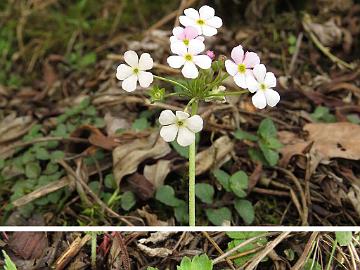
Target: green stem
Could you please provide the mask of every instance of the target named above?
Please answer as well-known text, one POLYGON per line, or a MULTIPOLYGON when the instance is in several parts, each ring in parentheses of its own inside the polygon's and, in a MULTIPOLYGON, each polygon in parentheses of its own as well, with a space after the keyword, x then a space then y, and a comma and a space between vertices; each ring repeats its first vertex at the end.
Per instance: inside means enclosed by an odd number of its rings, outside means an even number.
POLYGON ((332 250, 330 256, 329 261, 327 265, 326 270, 330 270, 331 265, 333 260, 335 251, 337 246, 337 240, 335 239, 334 238, 332 250))
MULTIPOLYGON (((196 142, 194 141, 189 147, 189 226, 195 226, 195 196, 195 171, 196 151, 196 142)), ((198 107, 198 103, 199 102, 195 101, 192 104, 192 115, 196 115, 198 107)))
POLYGON ((246 90, 241 90, 243 91, 226 92, 221 93, 217 94, 212 94, 208 96, 208 97, 225 96, 232 96, 244 94, 244 93, 248 93, 250 91, 246 90))
POLYGON ((161 76, 153 75, 153 77, 158 79, 164 81, 171 83, 180 87, 190 92, 190 90, 184 85, 180 83, 173 80, 162 77, 161 76))
POLYGON ((92 269, 96 270, 96 255, 97 239, 97 233, 95 232, 91 232, 91 261, 92 269))

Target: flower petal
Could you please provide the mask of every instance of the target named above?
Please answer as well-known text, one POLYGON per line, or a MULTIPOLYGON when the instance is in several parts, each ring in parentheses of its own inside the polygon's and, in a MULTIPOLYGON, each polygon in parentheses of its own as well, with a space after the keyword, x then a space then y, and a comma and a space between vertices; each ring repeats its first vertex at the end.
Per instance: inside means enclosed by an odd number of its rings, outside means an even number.
POLYGON ((177 119, 174 113, 170 110, 164 110, 160 113, 159 120, 160 124, 162 125, 166 125, 175 124, 177 119))
POLYGON ((259 65, 255 65, 254 70, 253 68, 253 73, 257 81, 261 83, 264 82, 265 77, 266 73, 266 69, 265 65, 261 64, 257 64, 259 65))
POLYGON ((271 88, 276 86, 276 79, 275 75, 271 72, 267 72, 265 76, 265 78, 264 83, 265 83, 267 87, 271 88))
POLYGON ((258 55, 256 53, 252 52, 246 52, 244 57, 244 61, 243 62, 247 68, 253 68, 255 65, 260 64, 260 59, 258 55))
POLYGON ((129 77, 133 74, 133 69, 127 65, 125 64, 121 64, 117 67, 116 76, 118 80, 123 80, 129 77))
POLYGON ((195 115, 193 116, 192 116, 186 120, 186 127, 191 131, 195 133, 196 133, 202 130, 203 128, 203 120, 199 115, 195 115))
POLYGON ((180 145, 185 147, 191 145, 195 140, 195 134, 188 129, 189 128, 184 127, 180 127, 178 133, 177 141, 179 144, 180 145))
POLYGON ((199 40, 195 39, 189 41, 188 50, 188 52, 192 55, 196 55, 204 51, 205 50, 205 46, 204 43, 199 40))
POLYGON ((139 69, 142 70, 148 70, 153 68, 153 60, 149 53, 144 53, 140 56, 139 65, 139 69))
POLYGON ((178 27, 180 26, 173 28, 172 32, 174 36, 178 39, 183 39, 184 28, 182 27, 178 27))
POLYGON ((174 124, 167 126, 163 126, 160 130, 160 136, 165 140, 163 141, 169 142, 174 141, 178 132, 178 128, 176 124, 174 124))
POLYGON ((184 120, 189 118, 190 116, 189 114, 183 111, 176 111, 176 118, 179 120, 184 120))
POLYGON ((218 28, 220 28, 221 27, 223 23, 222 24, 222 19, 219 17, 215 16, 211 18, 207 20, 206 19, 206 24, 213 27, 218 28))
POLYGON ((184 66, 185 60, 186 59, 182 56, 177 56, 177 55, 175 56, 171 56, 167 58, 167 62, 169 65, 170 66, 174 68, 180 68, 183 64, 184 66))
POLYGON ((153 74, 149 72, 144 71, 140 71, 138 75, 139 83, 141 87, 146 88, 150 86, 150 85, 153 81, 153 74))
POLYGON ((202 42, 206 41, 204 40, 206 39, 202 36, 198 36, 197 38, 196 36, 196 40, 198 40, 202 42))
POLYGON ((206 19, 206 20, 211 18, 214 17, 215 13, 215 10, 213 8, 206 5, 202 6, 199 10, 200 16, 200 18, 205 19, 206 19))
POLYGON ((244 56, 244 52, 242 46, 240 45, 235 47, 234 47, 231 52, 231 58, 234 60, 235 64, 241 64, 243 61, 244 56))
POLYGON ((189 39, 187 40, 191 40, 195 38, 199 35, 197 28, 196 28, 192 26, 188 26, 184 29, 183 34, 184 32, 184 38, 189 39))
POLYGON ((138 78, 136 74, 134 74, 124 80, 122 83, 122 87, 125 91, 130 92, 134 91, 136 89, 137 83, 138 78))
POLYGON ((212 61, 210 57, 206 55, 198 55, 194 56, 194 63, 198 66, 203 69, 209 69, 211 66, 212 61))
POLYGON ((262 109, 266 107, 266 98, 264 92, 265 91, 258 91, 253 95, 252 99, 252 102, 255 107, 259 109, 262 109))
POLYGON ((193 62, 186 61, 183 68, 182 69, 182 73, 185 78, 188 78, 193 79, 198 77, 198 70, 193 62))
POLYGON ((201 28, 202 32, 203 35, 208 36, 208 37, 213 36, 217 34, 217 29, 211 26, 205 25, 204 24, 201 28))
POLYGON ((246 89, 247 87, 246 78, 245 74, 241 73, 237 73, 234 77, 234 80, 236 84, 237 85, 242 88, 246 89))
POLYGON ((196 25, 196 21, 193 19, 189 17, 185 16, 181 16, 179 17, 179 21, 183 26, 187 27, 188 26, 194 26, 196 25))
POLYGON ((246 79, 246 85, 250 92, 253 93, 257 91, 258 89, 259 91, 259 82, 257 81, 252 73, 253 72, 247 72, 245 73, 246 79))
POLYGON ((137 53, 135 51, 129 50, 131 51, 126 51, 124 54, 124 59, 127 64, 131 67, 137 67, 138 65, 139 59, 137 53))
POLYGON ((172 52, 175 54, 182 56, 186 54, 187 52, 187 48, 185 44, 183 42, 179 41, 177 42, 172 42, 170 46, 172 52))
POLYGON ((271 107, 277 106, 276 105, 280 100, 280 95, 275 91, 271 89, 268 89, 264 91, 266 99, 267 104, 271 107))
POLYGON ((188 8, 184 10, 184 14, 188 17, 194 20, 200 19, 199 18, 199 12, 193 8, 188 8))
POLYGON ((238 67, 234 62, 230 60, 226 60, 225 62, 225 66, 226 70, 231 76, 235 76, 238 72, 238 67))

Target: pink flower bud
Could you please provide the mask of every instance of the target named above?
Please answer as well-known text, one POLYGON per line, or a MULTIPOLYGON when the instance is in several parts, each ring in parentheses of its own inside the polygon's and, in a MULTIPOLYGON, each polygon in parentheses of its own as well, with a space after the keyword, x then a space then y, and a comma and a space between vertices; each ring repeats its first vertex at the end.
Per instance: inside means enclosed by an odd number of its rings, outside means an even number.
POLYGON ((213 60, 215 59, 215 53, 213 51, 209 50, 207 52, 206 50, 206 55, 210 57, 212 61, 213 60))

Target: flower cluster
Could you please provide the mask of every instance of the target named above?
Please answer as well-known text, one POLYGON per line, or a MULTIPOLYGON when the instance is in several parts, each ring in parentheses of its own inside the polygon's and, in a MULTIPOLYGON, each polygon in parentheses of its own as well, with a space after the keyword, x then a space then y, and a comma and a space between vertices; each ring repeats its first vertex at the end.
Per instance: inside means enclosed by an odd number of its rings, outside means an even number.
MULTIPOLYGON (((199 95, 203 101, 225 102, 227 93, 225 87, 220 84, 226 76, 219 80, 215 78, 213 82, 208 81, 206 86, 204 80, 198 79, 200 72, 198 68, 209 71, 216 54, 210 50, 205 51, 206 47, 204 43, 206 37, 214 36, 222 25, 222 19, 215 15, 215 10, 206 5, 197 10, 190 8, 184 10, 184 15, 179 17, 181 26, 174 28, 170 40, 170 48, 172 55, 167 58, 167 63, 173 68, 180 68, 183 76, 194 81, 193 85, 199 88, 199 83, 204 88, 213 87, 203 95, 199 95)), ((276 78, 272 72, 267 72, 265 66, 261 64, 259 56, 253 52, 245 52, 240 44, 231 50, 231 59, 225 60, 225 68, 227 73, 232 76, 236 85, 253 93, 252 102, 256 108, 263 109, 268 105, 273 107, 281 100, 279 94, 273 89, 276 85, 276 78)), ((167 143, 176 140, 181 146, 188 146, 194 142, 196 133, 203 129, 203 121, 199 115, 190 116, 185 110, 184 112, 178 110, 175 114, 169 110, 163 111, 160 115, 159 121, 162 126, 160 134, 167 143)), ((147 52, 139 56, 133 51, 127 51, 124 55, 125 64, 120 64, 117 69, 116 77, 122 81, 122 87, 125 91, 132 92, 137 88, 138 81, 141 87, 148 88, 153 81, 154 75, 149 71, 153 66, 153 60, 147 52)), ((165 90, 154 86, 151 96, 154 100, 159 100, 165 96, 165 90)), ((180 83, 156 76, 154 77, 180 85, 180 83)), ((195 90, 197 96, 190 96, 191 100, 188 105, 192 102, 194 98, 199 98, 198 90, 195 90)), ((213 70, 212 74, 220 71, 213 70)), ((181 86, 188 90, 187 86, 181 86)))

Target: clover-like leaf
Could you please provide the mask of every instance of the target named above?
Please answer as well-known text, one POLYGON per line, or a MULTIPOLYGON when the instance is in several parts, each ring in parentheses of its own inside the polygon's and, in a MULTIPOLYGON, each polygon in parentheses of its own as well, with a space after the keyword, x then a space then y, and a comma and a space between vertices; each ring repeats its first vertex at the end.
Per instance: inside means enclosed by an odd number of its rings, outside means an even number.
POLYGON ((248 177, 244 171, 238 171, 230 177, 229 181, 231 190, 235 193, 234 194, 240 198, 243 198, 247 196, 246 190, 248 187, 248 177))
POLYGON ((195 186, 195 192, 197 197, 204 203, 211 204, 213 201, 213 197, 215 192, 213 186, 209 184, 205 183, 197 183, 195 186))

